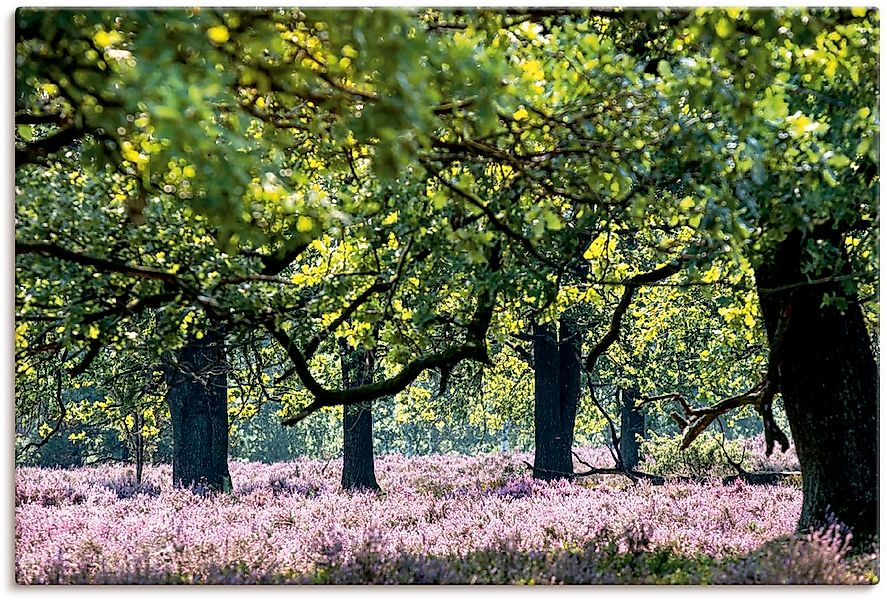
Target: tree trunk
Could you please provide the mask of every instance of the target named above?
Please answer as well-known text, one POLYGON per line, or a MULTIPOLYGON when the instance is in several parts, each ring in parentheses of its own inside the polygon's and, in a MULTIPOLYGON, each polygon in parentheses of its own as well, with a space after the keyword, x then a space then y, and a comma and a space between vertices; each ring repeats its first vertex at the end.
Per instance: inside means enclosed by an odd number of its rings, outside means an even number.
POLYGON ((509 445, 510 420, 506 419, 503 423, 502 428, 500 432, 500 452, 504 453, 508 452, 510 448, 509 445))
POLYGON ((572 468, 572 450, 576 417, 581 383, 581 337, 573 320, 563 316, 560 320, 560 338, 558 346, 559 362, 559 376, 561 416, 561 430, 564 437, 571 466, 572 468))
MULTIPOLYGON (((343 458, 342 489, 349 491, 381 491, 375 476, 372 425, 372 402, 363 402, 357 404, 343 406, 343 458)), ((340 339, 341 360, 343 387, 353 388, 372 382, 374 364, 372 352, 352 348, 345 339, 340 339)))
MULTIPOLYGON (((865 543, 877 535, 879 483, 878 474, 878 374, 860 304, 855 293, 848 295, 839 282, 807 284, 808 277, 821 278, 843 274, 839 268, 813 274, 804 274, 804 267, 811 262, 802 236, 796 231, 780 244, 769 260, 756 269, 756 280, 761 308, 771 346, 776 373, 802 472, 804 499, 798 527, 802 530, 823 525, 832 517, 853 529, 854 543, 865 543), (843 312, 834 303, 823 307, 823 299, 829 293, 847 301, 843 312), (784 321, 781 343, 776 339, 781 321, 784 321)), ((838 248, 842 238, 830 231, 834 246, 838 248)))
POLYGON ((441 432, 438 428, 436 423, 429 423, 429 444, 430 454, 440 454, 440 446, 441 432))
POLYGON ((205 490, 230 491, 231 481, 228 466, 227 364, 225 352, 224 331, 209 331, 199 340, 193 337, 167 361, 167 400, 169 405, 173 435, 173 484, 178 487, 197 487, 205 490))
POLYGON ((140 410, 136 413, 135 424, 136 429, 135 450, 136 472, 136 484, 141 485, 143 476, 144 456, 144 437, 142 432, 144 428, 144 416, 140 410))
POLYGON ((534 405, 535 429, 535 453, 533 475, 536 479, 549 480, 571 477, 573 473, 572 446, 579 391, 580 361, 579 354, 582 343, 568 320, 562 319, 560 324, 561 342, 558 341, 554 324, 535 325, 533 330, 535 385, 534 405))
POLYGON ((645 416, 635 402, 639 395, 637 389, 621 389, 622 399, 621 422, 621 433, 619 446, 620 454, 624 467, 628 469, 635 469, 639 461, 639 438, 645 437, 645 416))

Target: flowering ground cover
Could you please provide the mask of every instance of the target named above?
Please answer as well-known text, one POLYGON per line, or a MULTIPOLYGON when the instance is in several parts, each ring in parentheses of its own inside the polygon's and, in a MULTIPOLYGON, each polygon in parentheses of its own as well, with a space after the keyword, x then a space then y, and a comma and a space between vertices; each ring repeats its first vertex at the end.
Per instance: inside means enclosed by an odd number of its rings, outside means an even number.
MULTIPOLYGON (((531 457, 513 452, 472 457, 441 455, 410 458, 394 455, 379 457, 376 469, 384 494, 344 494, 338 485, 340 463, 302 459, 282 464, 232 463, 233 494, 208 494, 172 489, 169 466, 148 469, 142 485, 134 485, 131 467, 108 466, 63 470, 20 467, 16 473, 16 580, 20 583, 781 583, 862 583, 874 581, 872 556, 848 562, 840 542, 828 534, 791 536, 800 508, 802 492, 795 486, 722 485, 719 480, 692 483, 634 484, 621 477, 590 477, 571 482, 542 483, 529 478, 523 461, 531 457)), ((579 454, 589 463, 606 465, 605 450, 583 449, 579 454)))

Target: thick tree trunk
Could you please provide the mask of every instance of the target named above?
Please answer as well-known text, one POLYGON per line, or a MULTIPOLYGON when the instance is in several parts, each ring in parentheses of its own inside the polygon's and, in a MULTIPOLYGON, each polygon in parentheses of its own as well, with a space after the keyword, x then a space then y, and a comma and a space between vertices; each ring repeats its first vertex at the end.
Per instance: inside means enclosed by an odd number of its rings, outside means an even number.
POLYGON ((640 396, 636 389, 621 389, 622 399, 621 422, 621 433, 619 447, 624 467, 628 469, 636 468, 640 458, 639 453, 639 438, 645 437, 645 418, 643 413, 636 404, 636 399, 640 396))
MULTIPOLYGON (((372 424, 372 401, 343 406, 343 458, 342 489, 350 491, 381 490, 375 477, 372 424)), ((341 361, 343 386, 350 388, 361 386, 372 382, 374 362, 372 352, 351 348, 345 339, 340 339, 341 361)))
POLYGON ((569 317, 561 317, 560 322, 560 339, 558 344, 560 401, 561 411, 561 427, 570 459, 570 463, 572 466, 572 450, 576 417, 581 383, 581 337, 575 323, 569 317))
MULTIPOLYGON (((854 543, 865 543, 877 535, 879 486, 878 465, 878 374, 860 304, 854 293, 850 298, 836 281, 810 286, 802 268, 810 263, 801 234, 793 233, 779 245, 770 260, 756 269, 756 279, 761 307, 777 370, 775 377, 780 388, 802 472, 804 499, 798 527, 802 530, 823 525, 832 517, 853 529, 854 543), (847 301, 843 312, 834 303, 823 307, 823 298, 827 293, 847 301)), ((820 279, 841 274, 838 269, 811 275, 820 279)))
POLYGON ((581 344, 579 337, 567 320, 561 319, 561 342, 559 344, 554 324, 534 325, 533 333, 535 384, 535 452, 533 476, 538 479, 547 480, 571 477, 573 473, 572 446, 579 391, 580 361, 579 355, 581 344))
POLYGON ((227 366, 223 331, 210 331, 201 339, 191 338, 184 347, 173 353, 172 359, 167 361, 167 400, 169 404, 173 434, 173 484, 179 487, 195 486, 206 490, 231 491, 231 482, 228 465, 227 366))

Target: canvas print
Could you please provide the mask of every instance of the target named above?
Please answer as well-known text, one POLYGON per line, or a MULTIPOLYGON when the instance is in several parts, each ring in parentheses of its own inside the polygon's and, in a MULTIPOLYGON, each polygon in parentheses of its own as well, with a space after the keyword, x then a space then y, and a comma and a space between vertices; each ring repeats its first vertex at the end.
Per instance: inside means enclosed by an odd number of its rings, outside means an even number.
POLYGON ((15 581, 20 584, 877 584, 879 580, 879 11, 871 8, 149 8, 21 8, 15 12, 15 581))

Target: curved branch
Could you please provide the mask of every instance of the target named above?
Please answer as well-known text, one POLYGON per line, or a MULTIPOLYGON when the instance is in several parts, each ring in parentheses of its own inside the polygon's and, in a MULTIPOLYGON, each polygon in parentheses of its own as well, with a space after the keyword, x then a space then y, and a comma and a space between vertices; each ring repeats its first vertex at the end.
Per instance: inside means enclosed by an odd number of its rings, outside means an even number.
POLYGON ((683 260, 675 260, 655 270, 630 277, 623 282, 625 288, 623 295, 614 311, 608 331, 601 339, 589 352, 585 361, 585 369, 589 374, 593 373, 597 361, 618 338, 621 326, 622 319, 633 299, 634 294, 638 287, 654 283, 667 278, 677 273, 683 264, 683 260))
MULTIPOLYGON (((466 340, 441 351, 424 355, 407 364, 395 375, 387 379, 353 388, 338 390, 325 388, 311 373, 306 356, 282 328, 269 320, 263 324, 273 338, 282 346, 292 362, 295 372, 314 400, 292 417, 283 421, 283 425, 292 426, 324 407, 356 404, 396 394, 405 389, 424 371, 434 369, 447 369, 466 359, 489 364, 485 338, 491 322, 497 294, 495 288, 488 288, 480 292, 473 317, 466 327, 466 340)), ((489 260, 490 271, 495 273, 501 268, 501 249, 499 244, 493 247, 489 260)), ((330 334, 335 331, 328 328, 330 334)))
POLYGON ((686 449, 708 426, 721 416, 732 410, 746 406, 753 406, 761 415, 764 422, 765 436, 767 443, 767 456, 772 453, 774 442, 778 441, 783 452, 789 448, 789 440, 776 423, 772 413, 772 402, 778 391, 778 386, 768 377, 764 377, 761 381, 748 391, 723 400, 709 407, 701 408, 693 408, 682 394, 676 393, 642 399, 644 403, 660 400, 675 400, 681 405, 686 419, 675 414, 671 415, 683 429, 682 449, 686 449))
POLYGON ((750 405, 756 409, 763 421, 767 456, 771 455, 776 442, 779 442, 782 453, 787 451, 790 445, 788 438, 776 422, 772 410, 773 399, 779 393, 780 369, 783 341, 792 313, 793 292, 791 292, 776 327, 769 352, 767 371, 762 380, 747 392, 723 400, 708 408, 693 408, 681 393, 675 393, 644 399, 644 403, 659 400, 673 400, 679 402, 687 419, 675 413, 670 414, 685 433, 681 448, 686 448, 716 419, 730 410, 750 405))
MULTIPOLYGON (((290 347, 288 353, 295 364, 296 371, 306 388, 316 399, 303 409, 294 416, 283 421, 283 425, 289 426, 294 425, 321 408, 339 405, 352 405, 395 394, 405 389, 425 370, 434 369, 454 364, 466 359, 486 361, 486 350, 472 340, 440 352, 427 355, 419 358, 406 365, 397 375, 378 382, 346 390, 329 390, 320 385, 310 372, 306 362, 300 356, 297 349, 290 347)), ((289 341, 279 337, 275 331, 271 334, 280 344, 289 341)))
POLYGON ((16 256, 28 254, 37 254, 92 267, 99 271, 120 273, 140 278, 158 280, 174 284, 180 287, 184 287, 176 274, 148 267, 135 266, 117 262, 106 259, 83 254, 67 249, 52 243, 42 242, 27 243, 16 240, 15 245, 15 252, 16 256))

